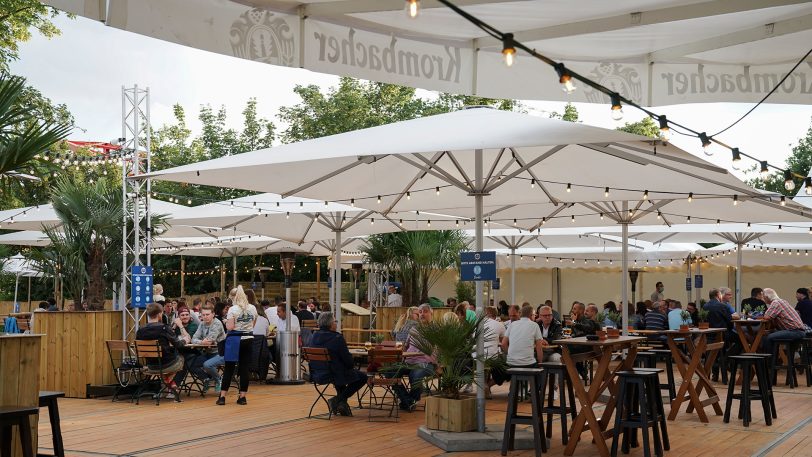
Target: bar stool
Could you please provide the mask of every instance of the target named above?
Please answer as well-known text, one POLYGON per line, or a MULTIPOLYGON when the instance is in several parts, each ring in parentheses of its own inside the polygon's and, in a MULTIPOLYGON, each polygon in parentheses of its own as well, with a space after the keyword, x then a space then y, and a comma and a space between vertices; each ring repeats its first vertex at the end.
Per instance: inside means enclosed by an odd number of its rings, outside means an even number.
POLYGON ((631 443, 636 445, 636 429, 641 429, 643 440, 643 452, 646 457, 652 455, 649 440, 649 428, 652 429, 655 455, 662 457, 664 445, 668 450, 667 434, 665 444, 661 439, 660 430, 667 430, 665 422, 665 416, 657 405, 657 397, 660 397, 658 383, 659 370, 643 370, 623 371, 617 372, 618 386, 617 407, 615 413, 615 422, 611 452, 612 457, 616 457, 621 430, 623 434, 621 450, 624 454, 629 453, 631 443))
POLYGON ((64 449, 61 431, 61 426, 57 399, 65 396, 65 392, 51 391, 39 391, 39 407, 47 407, 51 426, 53 447, 55 457, 64 457, 64 449))
POLYGON ((656 368, 656 354, 650 350, 648 351, 641 351, 637 352, 635 360, 635 367, 640 368, 656 368))
POLYGON ((667 379, 667 383, 659 383, 659 390, 667 390, 670 404, 676 397, 675 378, 673 368, 673 356, 670 349, 653 349, 649 352, 655 353, 655 365, 650 367, 652 368, 656 367, 656 361, 662 361, 665 363, 665 367, 667 379))
POLYGON ((812 386, 812 336, 808 334, 803 340, 801 347, 801 362, 803 366, 806 377, 807 388, 808 387, 812 386))
POLYGON ((801 346, 802 340, 777 339, 773 340, 772 369, 773 385, 777 385, 778 370, 785 369, 787 373, 785 384, 794 389, 798 385, 796 373, 795 371, 796 367, 794 359, 795 354, 801 346), (782 347, 787 358, 787 364, 779 364, 780 352, 782 347))
POLYGON ((766 424, 772 426, 772 415, 766 379, 766 365, 763 358, 744 355, 728 356, 732 366, 723 421, 729 423, 733 398, 740 400, 739 415, 745 427, 749 427, 752 418, 750 405, 752 400, 761 400, 766 424), (737 367, 741 367, 741 393, 735 393, 737 367), (750 388, 751 379, 751 374, 755 374, 758 386, 758 393, 752 393, 750 388))
POLYGON ((536 456, 540 457, 542 453, 547 451, 546 438, 542 437, 542 431, 544 427, 541 411, 542 402, 540 393, 542 369, 538 368, 511 368, 506 371, 511 377, 511 383, 502 442, 501 455, 505 456, 509 450, 514 450, 516 425, 531 425, 533 430, 535 452, 536 456), (526 382, 529 389, 532 408, 530 416, 518 414, 519 391, 522 380, 526 382))
POLYGON ((17 426, 18 433, 21 445, 22 451, 24 457, 34 457, 35 454, 33 450, 29 416, 37 416, 39 412, 39 408, 35 406, 30 407, 14 406, 0 406, 0 457, 11 457, 12 451, 11 445, 13 440, 12 431, 12 426, 17 426))
POLYGON ((757 370, 762 369, 766 382, 766 386, 769 403, 770 405, 771 415, 773 419, 777 419, 777 412, 772 387, 773 387, 769 369, 771 363, 772 355, 765 353, 747 353, 741 355, 760 359, 756 366, 757 370))
POLYGON ((559 415, 560 417, 563 444, 568 444, 568 438, 567 415, 569 414, 574 422, 576 415, 576 410, 574 392, 571 380, 566 370, 565 364, 554 362, 545 362, 540 365, 544 371, 541 380, 541 394, 542 406, 540 412, 546 415, 546 438, 552 438, 552 418, 554 414, 559 415), (555 405, 554 396, 556 384, 559 386, 559 402, 558 406, 555 405))

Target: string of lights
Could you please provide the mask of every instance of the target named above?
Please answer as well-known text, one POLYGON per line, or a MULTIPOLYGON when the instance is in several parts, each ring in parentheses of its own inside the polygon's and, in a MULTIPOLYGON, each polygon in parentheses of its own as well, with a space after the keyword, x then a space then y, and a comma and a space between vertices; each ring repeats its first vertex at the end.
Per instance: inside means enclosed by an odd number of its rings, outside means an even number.
MULTIPOLYGON (((503 43, 502 53, 506 64, 510 68, 516 60, 517 49, 521 49, 533 57, 553 67, 565 93, 569 94, 576 90, 575 80, 605 94, 610 99, 612 119, 621 120, 623 105, 631 106, 641 111, 659 123, 661 138, 664 142, 669 139, 672 127, 678 127, 700 140, 704 153, 709 156, 714 154, 710 147, 714 143, 731 151, 734 168, 738 167, 741 157, 746 157, 754 161, 759 165, 762 176, 769 173, 770 168, 783 174, 785 187, 789 192, 795 188, 795 178, 806 181, 807 186, 811 186, 810 177, 804 176, 774 165, 726 144, 715 137, 727 130, 749 114, 752 110, 726 128, 713 135, 693 129, 675 121, 667 119, 666 115, 657 114, 643 107, 613 90, 567 68, 563 62, 558 62, 546 56, 516 40, 513 33, 503 32, 457 6, 449 0, 437 0, 441 3, 492 37, 503 43)), ((406 0, 406 10, 409 17, 416 18, 419 13, 419 0, 406 0)), ((753 109, 757 107, 783 83, 782 79, 753 109)), ((805 61, 812 52, 812 48, 798 62, 793 69, 805 61)), ((792 69, 787 74, 792 74, 792 69)))

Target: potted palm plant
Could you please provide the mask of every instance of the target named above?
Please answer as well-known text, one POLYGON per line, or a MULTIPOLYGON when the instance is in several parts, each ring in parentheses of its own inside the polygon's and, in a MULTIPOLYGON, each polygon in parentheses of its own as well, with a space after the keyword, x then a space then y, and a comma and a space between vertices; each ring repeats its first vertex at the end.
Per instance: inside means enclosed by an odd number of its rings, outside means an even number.
POLYGON ((412 334, 412 345, 421 352, 434 357, 438 367, 436 374, 438 393, 427 397, 425 409, 427 427, 431 429, 458 432, 472 431, 476 429, 476 397, 463 394, 465 386, 476 383, 474 366, 476 361, 483 361, 489 369, 504 368, 504 363, 498 358, 487 358, 480 354, 474 356, 477 338, 486 331, 480 324, 484 318, 480 316, 474 321, 454 319, 425 322, 415 327, 412 334))
POLYGON ((688 332, 689 330, 690 312, 686 310, 682 310, 680 313, 680 316, 682 320, 682 323, 679 328, 680 332, 688 332))
POLYGON ((607 327, 606 331, 608 338, 618 338, 620 335, 620 330, 622 326, 622 313, 614 311, 607 312, 608 319, 613 323, 614 323, 614 327, 607 327))
POLYGON ((699 321, 698 328, 703 329, 708 329, 709 325, 708 321, 709 311, 705 310, 704 307, 700 307, 697 312, 697 316, 699 321))

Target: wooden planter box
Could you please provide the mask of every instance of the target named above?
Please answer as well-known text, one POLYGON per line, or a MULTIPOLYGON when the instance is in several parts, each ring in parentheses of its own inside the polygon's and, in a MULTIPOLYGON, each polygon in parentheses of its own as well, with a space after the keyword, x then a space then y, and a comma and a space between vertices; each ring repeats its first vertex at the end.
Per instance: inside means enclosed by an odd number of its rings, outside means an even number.
POLYGON ((426 426, 430 429, 454 432, 464 432, 477 430, 476 397, 464 397, 458 400, 439 397, 437 396, 428 396, 425 405, 426 426))

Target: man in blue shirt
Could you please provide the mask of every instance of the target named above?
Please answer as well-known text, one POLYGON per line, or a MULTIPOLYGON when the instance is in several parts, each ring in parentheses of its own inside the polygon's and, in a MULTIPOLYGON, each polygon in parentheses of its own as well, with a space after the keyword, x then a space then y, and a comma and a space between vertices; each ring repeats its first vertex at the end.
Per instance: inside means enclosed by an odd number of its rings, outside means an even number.
POLYGON ((667 309, 667 305, 665 301, 657 302, 656 306, 644 316, 645 328, 647 330, 669 330, 668 322, 668 318, 666 314, 667 309))
POLYGON ((686 323, 681 316, 682 310, 683 312, 681 302, 677 301, 674 301, 674 306, 672 310, 668 314, 668 322, 670 330, 678 330, 682 324, 693 324, 692 319, 689 317, 686 323))

